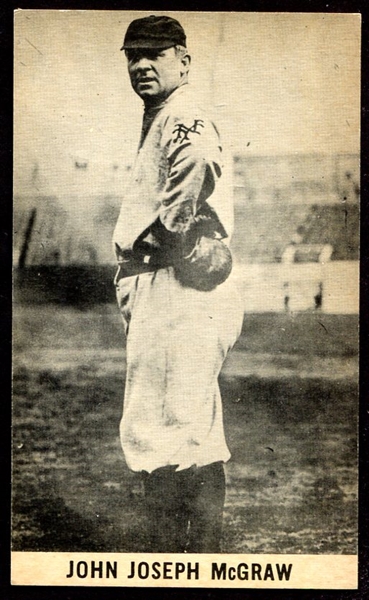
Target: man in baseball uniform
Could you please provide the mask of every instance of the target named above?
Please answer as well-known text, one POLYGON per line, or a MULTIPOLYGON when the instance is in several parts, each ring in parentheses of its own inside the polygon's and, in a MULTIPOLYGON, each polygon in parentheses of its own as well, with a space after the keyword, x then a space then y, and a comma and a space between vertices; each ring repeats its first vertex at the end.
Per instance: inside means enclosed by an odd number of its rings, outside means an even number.
POLYGON ((113 238, 119 268, 115 279, 118 301, 127 337, 127 371, 123 415, 120 427, 121 442, 127 465, 131 470, 142 473, 149 526, 148 552, 219 552, 225 492, 224 464, 230 457, 223 430, 222 405, 218 383, 218 376, 228 351, 238 338, 242 326, 243 309, 230 274, 230 253, 228 248, 233 225, 232 189, 224 164, 223 152, 217 128, 198 104, 188 82, 190 59, 182 26, 173 18, 151 16, 134 20, 128 27, 122 48, 127 58, 129 75, 133 89, 144 102, 143 124, 138 152, 126 190, 113 238))

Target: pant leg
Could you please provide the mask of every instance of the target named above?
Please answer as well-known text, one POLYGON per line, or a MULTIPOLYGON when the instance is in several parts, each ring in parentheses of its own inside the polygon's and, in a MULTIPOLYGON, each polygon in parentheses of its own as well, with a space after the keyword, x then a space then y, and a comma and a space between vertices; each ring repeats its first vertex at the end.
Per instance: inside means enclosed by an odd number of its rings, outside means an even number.
POLYGON ((198 553, 219 553, 221 549, 222 523, 225 498, 225 479, 224 466, 222 462, 217 462, 206 466, 198 468, 193 472, 193 483, 192 492, 189 502, 188 508, 190 523, 187 552, 198 553))

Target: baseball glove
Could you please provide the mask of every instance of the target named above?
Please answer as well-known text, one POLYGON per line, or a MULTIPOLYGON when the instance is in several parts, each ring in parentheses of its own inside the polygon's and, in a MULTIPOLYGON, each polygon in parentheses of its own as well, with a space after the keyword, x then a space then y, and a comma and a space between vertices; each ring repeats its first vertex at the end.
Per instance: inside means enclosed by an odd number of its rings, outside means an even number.
POLYGON ((228 278, 232 269, 232 255, 227 245, 219 237, 225 237, 225 232, 216 214, 208 204, 194 219, 188 231, 184 246, 185 251, 181 258, 175 262, 174 268, 177 279, 185 286, 194 288, 201 291, 210 291, 214 289, 228 278))

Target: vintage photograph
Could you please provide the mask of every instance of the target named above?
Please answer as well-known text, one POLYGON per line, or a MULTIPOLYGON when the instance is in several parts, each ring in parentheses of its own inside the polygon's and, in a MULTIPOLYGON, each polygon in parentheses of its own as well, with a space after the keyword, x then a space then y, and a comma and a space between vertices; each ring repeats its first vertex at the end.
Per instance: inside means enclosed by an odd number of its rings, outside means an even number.
MULTIPOLYGON (((356 557, 358 537, 358 363, 360 144, 360 14, 304 13, 58 10, 15 10, 14 49, 14 160, 12 553, 153 554, 159 562, 130 561, 127 579, 138 577, 148 585, 166 575, 159 558, 162 554, 189 555, 173 566, 173 580, 197 570, 190 555, 219 555, 219 561, 212 564, 212 579, 226 580, 231 573, 221 556, 232 555, 239 566, 243 555, 281 555, 277 567, 234 570, 236 580, 275 580, 291 576, 284 555, 356 557)), ((65 585, 100 575, 100 561, 66 561, 65 585)), ((115 563, 104 563, 104 575, 114 577, 115 563)))

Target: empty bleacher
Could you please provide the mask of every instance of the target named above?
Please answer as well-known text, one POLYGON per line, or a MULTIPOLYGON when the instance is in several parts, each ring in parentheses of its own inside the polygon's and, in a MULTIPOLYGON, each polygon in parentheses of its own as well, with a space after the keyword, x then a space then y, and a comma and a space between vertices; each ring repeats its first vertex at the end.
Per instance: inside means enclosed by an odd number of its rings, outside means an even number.
POLYGON ((246 206, 240 203, 235 206, 235 219, 236 225, 232 244, 234 252, 239 262, 254 263, 267 263, 280 262, 284 251, 290 243, 297 243, 307 245, 329 244, 333 247, 332 260, 357 260, 359 251, 359 208, 357 204, 309 205, 252 205, 246 206))
MULTIPOLYGON (((293 271, 297 284, 288 283, 292 275, 285 268, 290 263, 321 263, 321 248, 329 248, 328 261, 332 268, 324 273, 315 269, 312 290, 325 279, 324 290, 337 279, 336 267, 340 270, 338 280, 351 287, 352 275, 342 275, 351 272, 359 256, 359 192, 357 166, 358 158, 350 155, 334 157, 305 156, 235 158, 235 226, 232 245, 239 275, 246 283, 249 307, 253 298, 260 297, 261 281, 271 302, 269 310, 283 310, 284 287, 296 285, 302 294, 302 279, 311 278, 311 271, 293 271), (271 300, 273 284, 276 298, 281 296, 281 300, 271 300)), ((76 302, 83 298, 101 302, 114 300, 114 287, 112 283, 115 265, 111 239, 122 201, 121 197, 108 191, 103 195, 78 195, 60 198, 48 195, 17 194, 14 199, 14 257, 16 298, 30 302, 49 300, 60 302, 76 302)), ((342 296, 343 292, 332 289, 331 296, 342 296)), ((341 305, 328 310, 341 311, 341 305)), ((352 311, 356 311, 356 300, 352 304, 352 311)), ((259 309, 260 301, 253 308, 259 309)))

